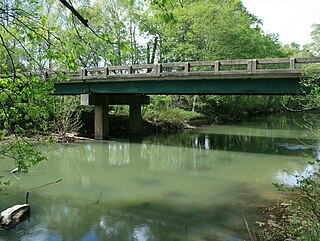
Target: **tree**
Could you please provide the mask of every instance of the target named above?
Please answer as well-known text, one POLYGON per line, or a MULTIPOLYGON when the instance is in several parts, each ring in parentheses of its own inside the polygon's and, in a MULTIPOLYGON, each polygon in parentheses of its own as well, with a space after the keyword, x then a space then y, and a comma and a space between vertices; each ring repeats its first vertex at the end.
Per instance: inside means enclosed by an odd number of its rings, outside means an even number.
POLYGON ((150 10, 153 14, 154 22, 163 17, 163 22, 157 26, 157 30, 151 29, 150 35, 158 34, 160 51, 159 62, 210 60, 225 59, 250 58, 277 57, 284 57, 279 41, 275 35, 265 35, 260 27, 261 21, 256 17, 248 12, 240 0, 220 1, 222 0, 193 1, 174 0, 170 1, 157 1, 158 8, 151 8, 150 10), (164 16, 163 12, 167 13, 164 16))
MULTIPOLYGON (((143 14, 140 26, 142 32, 145 32, 149 39, 150 46, 147 50, 150 59, 149 63, 153 63, 157 58, 159 62, 179 62, 211 60, 251 58, 280 57, 287 57, 288 55, 282 48, 281 44, 278 39, 277 35, 268 34, 264 34, 260 26, 263 23, 258 18, 247 11, 240 0, 208 0, 204 1, 194 0, 164 0, 162 1, 152 1, 148 11, 143 14)), ((256 105, 251 112, 255 112, 260 108, 267 110, 271 103, 279 102, 279 106, 282 106, 279 98, 227 96, 173 96, 171 101, 174 106, 182 108, 188 111, 197 111, 213 119, 238 119, 240 114, 248 113, 250 103, 256 105), (241 103, 243 108, 236 108, 241 103)))
POLYGON ((75 17, 69 14, 65 16, 63 26, 61 33, 63 39, 68 43, 67 48, 69 53, 73 52, 74 58, 75 68, 82 67, 94 67, 110 65, 124 65, 141 63, 143 54, 141 50, 141 45, 138 41, 139 36, 138 25, 138 16, 141 11, 142 6, 140 1, 124 0, 115 0, 109 1, 95 0, 85 5, 81 5, 78 9, 82 15, 89 19, 88 23, 91 28, 85 28, 77 26, 75 17))
POLYGON ((309 55, 313 56, 318 57, 320 56, 320 24, 313 24, 312 28, 311 37, 312 37, 312 41, 310 44, 306 44, 304 47, 305 51, 309 53, 309 55))
POLYGON ((311 56, 311 54, 303 47, 296 43, 293 42, 289 45, 287 44, 283 46, 283 49, 286 54, 290 57, 304 57, 311 56))
MULTIPOLYGON (((51 108, 50 104, 52 100, 53 83, 49 81, 45 81, 45 75, 44 70, 53 70, 53 62, 58 67, 68 63, 67 58, 63 56, 63 45, 56 33, 56 29, 50 25, 49 20, 46 16, 43 1, 11 1, 7 0, 0 3, 0 52, 2 57, 0 63, 0 159, 8 158, 13 159, 20 172, 27 172, 30 167, 45 159, 45 156, 35 147, 42 141, 38 134, 47 134, 47 122, 51 108)), ((3 185, 8 183, 0 178, 0 193, 1 193, 3 185)))

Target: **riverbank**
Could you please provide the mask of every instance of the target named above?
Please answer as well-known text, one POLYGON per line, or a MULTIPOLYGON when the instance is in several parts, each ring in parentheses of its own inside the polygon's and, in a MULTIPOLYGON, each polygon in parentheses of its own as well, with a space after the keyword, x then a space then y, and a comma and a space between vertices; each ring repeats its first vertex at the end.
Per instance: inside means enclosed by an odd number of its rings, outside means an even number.
POLYGON ((257 240, 266 241, 281 241, 286 240, 283 236, 288 228, 290 223, 290 217, 289 206, 291 206, 291 198, 287 199, 288 198, 285 198, 269 203, 269 205, 265 206, 259 208, 259 211, 264 218, 264 219, 256 221, 256 232, 258 237, 257 240))
POLYGON ((295 176, 298 180, 296 185, 289 187, 281 185, 277 185, 284 194, 283 199, 263 209, 263 213, 265 214, 267 219, 263 222, 259 222, 260 226, 259 232, 261 240, 272 241, 295 240, 316 241, 320 240, 320 174, 319 169, 318 164, 311 164, 315 171, 309 176, 303 176, 300 174, 295 176))

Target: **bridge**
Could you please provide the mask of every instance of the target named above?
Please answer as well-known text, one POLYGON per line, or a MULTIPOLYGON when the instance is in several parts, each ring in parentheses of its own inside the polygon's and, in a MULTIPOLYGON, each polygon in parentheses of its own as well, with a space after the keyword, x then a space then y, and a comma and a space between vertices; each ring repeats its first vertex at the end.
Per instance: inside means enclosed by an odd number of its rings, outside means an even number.
MULTIPOLYGON (((295 95, 308 93, 310 89, 301 85, 301 81, 304 75, 306 67, 312 64, 320 64, 320 58, 271 58, 267 59, 252 59, 205 61, 148 64, 117 66, 113 66, 90 68, 83 68, 77 72, 65 72, 66 81, 55 82, 55 95, 81 95, 81 103, 85 105, 95 105, 95 139, 105 139, 109 136, 108 112, 108 106, 123 104, 130 106, 130 133, 136 134, 141 132, 141 105, 150 103, 147 95, 158 94, 164 94, 168 95, 177 94, 200 95, 208 94, 215 95, 295 95)), ((52 73, 48 77, 54 77, 52 73)))

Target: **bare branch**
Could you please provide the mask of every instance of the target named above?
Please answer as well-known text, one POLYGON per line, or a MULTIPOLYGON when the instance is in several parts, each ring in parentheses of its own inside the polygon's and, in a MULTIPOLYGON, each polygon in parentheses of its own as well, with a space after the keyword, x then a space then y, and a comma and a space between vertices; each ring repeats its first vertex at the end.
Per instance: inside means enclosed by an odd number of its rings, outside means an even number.
POLYGON ((10 31, 9 30, 9 29, 4 26, 5 25, 0 24, 2 28, 4 28, 6 32, 14 38, 20 45, 31 60, 33 61, 41 68, 42 66, 29 52, 21 41, 10 31))
POLYGON ((88 23, 88 19, 84 19, 79 13, 77 10, 75 10, 73 6, 65 0, 58 0, 69 9, 79 20, 84 26, 89 27, 88 23))
POLYGON ((6 52, 7 52, 10 59, 13 70, 13 77, 15 80, 16 76, 16 70, 13 58, 11 54, 11 52, 6 44, 2 35, 0 33, 0 37, 2 44, 6 50, 6 52))

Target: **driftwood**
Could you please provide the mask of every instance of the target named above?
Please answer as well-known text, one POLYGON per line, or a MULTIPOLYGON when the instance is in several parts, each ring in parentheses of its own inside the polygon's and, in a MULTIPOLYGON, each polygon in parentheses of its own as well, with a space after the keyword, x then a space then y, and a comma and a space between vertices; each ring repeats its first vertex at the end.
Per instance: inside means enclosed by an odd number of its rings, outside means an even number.
POLYGON ((20 178, 15 175, 15 173, 19 172, 18 166, 17 168, 14 168, 10 173, 18 180, 20 180, 20 178))
MULTIPOLYGON (((7 229, 5 230, 10 230, 13 228, 25 219, 25 218, 30 216, 30 205, 28 204, 29 198, 29 192, 27 192, 26 195, 26 204, 19 205, 15 205, 1 212, 0 217, 0 228, 7 229)), ((58 180, 49 183, 30 189, 30 190, 58 183, 62 181, 62 179, 58 179, 58 180)), ((100 199, 101 198, 96 202, 98 203, 100 199)), ((14 172, 11 173, 14 175, 14 172)))
POLYGON ((14 168, 11 172, 11 174, 17 173, 19 171, 18 167, 16 168, 14 168))
POLYGON ((30 205, 28 204, 23 204, 21 205, 16 205, 9 208, 1 212, 0 217, 0 227, 4 229, 9 230, 13 228, 18 224, 24 220, 24 219, 30 215, 30 205))

